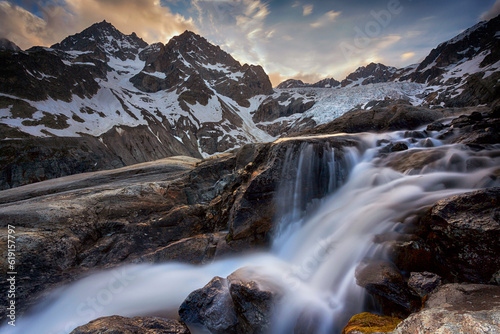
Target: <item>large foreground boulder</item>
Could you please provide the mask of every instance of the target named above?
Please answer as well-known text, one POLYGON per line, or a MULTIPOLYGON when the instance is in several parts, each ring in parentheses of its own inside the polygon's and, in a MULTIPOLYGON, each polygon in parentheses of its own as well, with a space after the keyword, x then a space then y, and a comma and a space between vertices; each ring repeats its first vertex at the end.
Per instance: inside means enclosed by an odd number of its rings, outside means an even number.
POLYGON ((94 320, 85 325, 79 327, 72 331, 71 334, 101 334, 105 333, 116 334, 191 334, 188 328, 184 323, 174 320, 169 320, 161 318, 151 317, 139 317, 129 318, 118 316, 112 316, 108 317, 105 317, 94 320))
POLYGON ((395 265, 386 261, 375 261, 366 264, 364 263, 360 264, 356 270, 356 278, 357 284, 365 288, 377 301, 381 306, 384 314, 399 316, 404 317, 416 310, 420 305, 420 299, 408 286, 403 276, 395 265))
POLYGON ((433 252, 435 264, 439 274, 448 279, 462 282, 481 283, 489 283, 493 278, 494 274, 500 270, 500 188, 496 187, 472 192, 444 199, 436 203, 421 220, 421 227, 425 229, 423 238, 433 252))
POLYGON ((212 333, 266 333, 269 328, 274 305, 280 300, 283 294, 282 289, 250 268, 241 268, 226 278, 214 277, 206 286, 191 293, 182 304, 179 309, 179 313, 181 320, 187 323, 205 327, 212 333))
POLYGON ((478 334, 489 333, 500 333, 500 286, 470 284, 448 284, 437 289, 428 299, 423 310, 412 315, 399 324, 393 334, 425 333, 441 334, 456 333, 478 334))

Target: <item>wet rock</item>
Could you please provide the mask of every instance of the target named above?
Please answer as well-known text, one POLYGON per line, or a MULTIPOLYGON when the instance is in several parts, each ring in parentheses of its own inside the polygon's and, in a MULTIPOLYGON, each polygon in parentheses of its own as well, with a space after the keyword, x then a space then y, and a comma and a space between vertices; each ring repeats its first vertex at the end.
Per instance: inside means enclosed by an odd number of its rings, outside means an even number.
POLYGON ((358 285, 365 288, 370 294, 374 296, 381 306, 384 314, 396 315, 404 317, 416 309, 420 303, 420 299, 415 296, 409 288, 402 275, 398 269, 391 262, 377 261, 366 264, 360 264, 356 270, 356 280, 358 285))
POLYGON ((391 147, 391 152, 398 152, 408 150, 408 146, 404 143, 403 142, 399 142, 395 144, 391 147))
POLYGON ((282 289, 268 280, 259 276, 257 272, 250 268, 242 268, 232 274, 227 278, 230 282, 230 292, 234 304, 234 308, 238 316, 240 330, 244 333, 265 333, 269 332, 274 306, 279 300, 283 294, 282 289))
POLYGON ((191 293, 179 308, 179 314, 182 321, 205 326, 211 333, 265 333, 269 330, 273 307, 282 295, 281 289, 251 268, 242 268, 230 275, 227 279, 216 277, 204 287, 191 293))
POLYGON ((499 248, 498 241, 500 237, 500 188, 489 188, 447 198, 436 203, 421 220, 420 224, 427 229, 422 237, 433 252, 435 266, 439 268, 438 274, 448 279, 474 283, 487 283, 500 268, 499 248))
POLYGON ((373 314, 365 312, 354 316, 350 319, 349 323, 343 328, 342 334, 370 333, 374 334, 377 333, 387 333, 393 331, 396 327, 401 321, 401 319, 393 317, 383 316, 373 314))
POLYGON ((70 334, 99 334, 103 333, 124 334, 191 334, 188 328, 184 323, 174 320, 169 320, 161 318, 151 317, 139 317, 129 318, 118 316, 111 316, 97 319, 90 322, 73 330, 70 334))
POLYGON ((432 264, 433 262, 433 255, 430 247, 426 245, 424 240, 420 239, 409 241, 394 241, 387 244, 390 254, 392 254, 393 260, 397 267, 404 271, 420 271, 433 270, 432 264))
POLYGON ((191 293, 182 304, 179 309, 179 315, 181 320, 189 324, 200 325, 206 327, 212 333, 238 333, 237 329, 238 325, 238 320, 231 295, 229 291, 229 280, 219 277, 215 277, 204 287, 191 293))
POLYGON ((500 125, 497 120, 498 118, 495 114, 495 110, 496 106, 492 106, 492 109, 486 110, 479 107, 469 115, 463 115, 452 121, 453 128, 455 128, 457 133, 449 140, 453 143, 488 145, 496 144, 500 143, 500 125))
MULTIPOLYGON (((183 260, 193 262, 206 262, 214 257, 217 240, 226 239, 217 233, 227 228, 227 216, 217 217, 211 216, 207 205, 224 191, 215 186, 218 181, 234 172, 237 166, 235 154, 227 154, 201 162, 197 159, 177 157, 115 170, 76 175, 3 191, 0 194, 0 228, 5 229, 8 224, 15 225, 17 240, 24 251, 19 254, 18 261, 22 265, 19 274, 26 282, 20 285, 17 292, 20 300, 17 305, 19 313, 36 301, 47 288, 78 277, 89 268, 104 268, 135 261, 143 256, 160 251, 155 255, 157 260, 183 260), (166 256, 164 248, 173 243, 166 256)), ((6 247, 6 234, 2 233, 0 244, 6 247)), ((0 262, 2 270, 7 266, 6 258, 0 262)), ((231 252, 233 248, 227 247, 226 254, 231 252)))
MULTIPOLYGON (((283 168, 287 154, 291 155, 298 159, 303 145, 310 145, 318 158, 322 156, 325 147, 335 150, 337 160, 341 162, 346 148, 359 145, 358 139, 353 136, 334 136, 326 137, 292 138, 277 142, 263 148, 256 154, 254 164, 248 181, 236 190, 234 203, 229 214, 229 241, 246 239, 253 245, 268 244, 274 216, 276 212, 275 198, 278 186, 282 183, 295 178, 297 172, 292 168, 284 173, 283 168)), ((310 201, 325 194, 326 189, 324 180, 318 172, 317 184, 312 184, 302 190, 310 201)), ((346 168, 340 164, 335 176, 341 183, 346 177, 346 168)))
POLYGON ((429 124, 426 129, 428 131, 440 131, 444 129, 445 127, 446 126, 439 122, 434 122, 430 124, 429 124))
POLYGON ((393 333, 395 334, 418 333, 434 333, 438 334, 453 333, 469 333, 473 334, 492 333, 500 333, 500 287, 496 286, 472 284, 448 284, 440 287, 432 293, 426 302, 423 310, 412 315, 399 324, 393 333))
POLYGON ((423 298, 423 297, 431 292, 438 287, 441 283, 441 277, 435 274, 428 272, 412 272, 408 281, 409 287, 413 289, 419 296, 423 298))
POLYGON ((214 259, 217 249, 221 243, 224 243, 227 233, 209 233, 183 239, 169 244, 169 245, 159 249, 152 253, 144 256, 134 262, 139 263, 143 262, 158 263, 162 263, 170 261, 179 261, 194 264, 200 264, 209 262, 214 259))

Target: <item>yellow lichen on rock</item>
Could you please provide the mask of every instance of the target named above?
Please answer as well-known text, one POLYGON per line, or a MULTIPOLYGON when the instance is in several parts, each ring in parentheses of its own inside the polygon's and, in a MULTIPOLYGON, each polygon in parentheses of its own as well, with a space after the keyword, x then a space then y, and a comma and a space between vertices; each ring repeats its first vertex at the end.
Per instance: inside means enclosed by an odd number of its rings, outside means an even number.
POLYGON ((379 333, 377 332, 387 333, 393 331, 396 327, 402 320, 398 318, 386 316, 381 316, 365 312, 365 313, 358 314, 352 317, 346 327, 345 326, 341 334, 347 334, 355 332, 368 333, 379 333))

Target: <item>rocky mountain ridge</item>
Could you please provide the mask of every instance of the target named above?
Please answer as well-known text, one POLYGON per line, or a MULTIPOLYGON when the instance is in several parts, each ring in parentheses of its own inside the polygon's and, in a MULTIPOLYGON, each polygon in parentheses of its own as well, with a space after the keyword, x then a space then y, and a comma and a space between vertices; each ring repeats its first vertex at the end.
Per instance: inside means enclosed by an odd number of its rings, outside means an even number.
POLYGON ((120 167, 175 155, 202 157, 229 150, 251 142, 263 142, 330 122, 353 108, 370 108, 369 101, 387 98, 408 100, 414 105, 465 106, 491 103, 498 95, 498 45, 499 17, 482 23, 434 49, 422 64, 399 69, 373 63, 358 69, 341 82, 330 77, 312 85, 291 79, 274 89, 261 66, 242 65, 230 55, 197 34, 185 32, 165 43, 147 44, 135 34, 124 35, 105 20, 48 48, 36 46, 23 52, 11 46, 9 50, 0 51, 0 59, 4 65, 0 70, 0 137, 5 152, 21 152, 15 155, 4 154, 0 159, 3 189, 72 173, 120 167))
MULTIPOLYGON (((433 49, 421 63, 399 69, 381 64, 370 63, 369 65, 360 67, 340 82, 340 87, 354 87, 387 82, 413 82, 425 85, 425 103, 429 105, 456 106, 471 106, 479 104, 491 103, 498 95, 498 87, 496 83, 499 77, 500 55, 498 39, 500 38, 500 17, 479 23, 433 49)), ((277 88, 284 89, 310 87, 318 87, 318 84, 308 84, 298 80, 290 79, 280 84, 277 88)))
POLYGON ((256 127, 249 114, 264 94, 273 93, 269 79, 260 66, 242 65, 228 54, 191 31, 172 38, 166 45, 159 43, 148 45, 135 34, 125 35, 104 20, 48 48, 34 47, 26 51, 4 50, 0 55, 3 66, 0 70, 0 125, 2 129, 2 145, 7 148, 4 152, 19 151, 19 155, 9 156, 5 155, 0 159, 3 188, 43 180, 54 176, 52 166, 60 164, 58 177, 73 172, 93 171, 105 168, 114 168, 176 155, 199 157, 225 151, 249 142, 268 141, 274 138, 256 127), (34 138, 41 138, 40 143, 33 145, 34 138), (32 160, 32 167, 22 161, 32 160), (29 149, 36 154, 27 157, 29 149), (68 159, 67 163, 59 159, 63 156, 68 159))

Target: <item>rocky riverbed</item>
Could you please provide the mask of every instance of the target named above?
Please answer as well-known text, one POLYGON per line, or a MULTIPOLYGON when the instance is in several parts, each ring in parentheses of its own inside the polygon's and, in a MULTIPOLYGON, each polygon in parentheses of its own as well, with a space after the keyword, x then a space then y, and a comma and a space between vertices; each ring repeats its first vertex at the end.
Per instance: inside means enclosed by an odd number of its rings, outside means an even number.
MULTIPOLYGON (((18 281, 17 292, 19 323, 27 315, 38 312, 33 306, 49 298, 53 290, 67 285, 100 270, 129 265, 161 264, 172 261, 203 265, 258 251, 266 252, 273 246, 279 219, 294 203, 283 204, 276 199, 285 196, 282 189, 300 190, 302 212, 315 212, 317 202, 349 179, 350 153, 371 150, 363 135, 347 134, 371 130, 384 131, 406 130, 398 142, 380 140, 374 145, 373 166, 405 175, 431 174, 438 171, 465 174, 488 169, 488 175, 480 179, 479 189, 446 197, 412 210, 411 215, 394 216, 396 228, 372 235, 374 246, 383 248, 388 255, 363 262, 356 270, 356 281, 373 299, 364 309, 405 320, 395 322, 394 333, 406 333, 432 329, 433 333, 461 332, 474 333, 500 333, 500 263, 499 259, 500 219, 498 178, 500 174, 499 106, 458 109, 425 109, 412 107, 401 101, 384 102, 370 110, 355 110, 320 128, 272 143, 246 145, 239 149, 203 160, 185 157, 174 157, 113 170, 74 175, 11 189, 0 192, 1 249, 7 249, 7 225, 15 225, 18 254, 18 281), (310 175, 316 182, 285 187, 295 183, 301 167, 285 168, 306 146, 318 160, 318 169, 310 175), (335 157, 335 165, 329 160, 322 160, 330 151, 335 157), (335 187, 324 185, 333 182, 335 187)), ((187 326, 200 326, 214 333, 264 333, 273 328, 273 312, 286 300, 287 288, 247 268, 241 268, 233 273, 207 281, 178 305, 178 315, 165 311, 158 317, 122 317, 118 314, 96 320, 75 329, 71 333, 101 333, 105 327, 119 333, 189 333, 187 326)), ((291 327, 297 333, 321 332, 315 313, 301 312, 291 327)), ((456 179, 443 177, 434 188, 445 188, 456 179)), ((7 272, 6 256, 1 258, 2 272, 7 272)), ((344 333, 371 332, 354 327, 344 333)), ((0 305, 6 305, 5 295, 0 305)))

